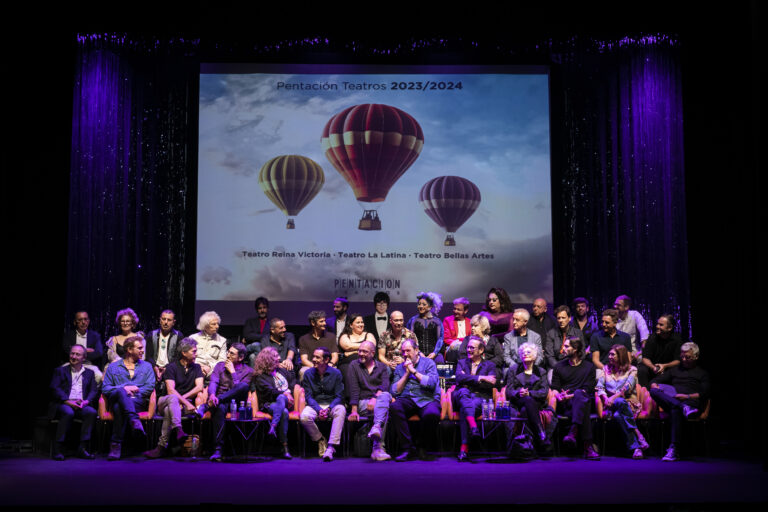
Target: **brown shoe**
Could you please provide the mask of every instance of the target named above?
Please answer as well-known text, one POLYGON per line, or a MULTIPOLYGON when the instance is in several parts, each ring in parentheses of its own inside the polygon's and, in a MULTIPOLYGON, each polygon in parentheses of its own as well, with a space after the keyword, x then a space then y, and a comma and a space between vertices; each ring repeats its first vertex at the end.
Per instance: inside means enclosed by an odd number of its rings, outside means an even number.
POLYGON ((142 454, 149 459, 155 459, 160 458, 164 456, 166 452, 166 448, 162 446, 158 445, 154 449, 147 451, 142 454))
POLYGON ((184 440, 189 436, 185 433, 182 428, 178 427, 179 428, 173 428, 171 432, 171 437, 176 439, 177 443, 182 444, 184 440))

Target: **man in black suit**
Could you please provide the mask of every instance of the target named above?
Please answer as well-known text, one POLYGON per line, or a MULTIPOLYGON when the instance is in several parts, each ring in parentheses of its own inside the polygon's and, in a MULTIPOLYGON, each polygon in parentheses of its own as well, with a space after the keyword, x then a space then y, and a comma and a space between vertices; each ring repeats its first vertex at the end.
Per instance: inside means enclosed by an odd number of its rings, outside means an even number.
POLYGON ((365 331, 373 334, 378 345, 380 335, 389 329, 389 316, 387 311, 390 301, 389 295, 385 292, 378 292, 373 296, 373 301, 375 308, 375 313, 370 315, 364 316, 365 331))
POLYGON ((74 322, 75 330, 67 332, 64 336, 62 342, 62 347, 66 358, 69 359, 70 350, 73 345, 78 344, 83 346, 86 350, 86 358, 89 363, 100 368, 102 364, 103 350, 103 345, 101 337, 98 332, 88 330, 90 320, 87 311, 82 310, 75 313, 74 322))
POLYGON ((98 389, 93 371, 86 369, 83 365, 87 352, 85 347, 76 344, 71 347, 69 355, 69 364, 55 369, 50 386, 53 396, 49 409, 49 417, 59 419, 56 435, 53 459, 59 461, 64 461, 62 447, 73 419, 78 416, 82 421, 80 444, 77 453, 77 457, 85 459, 94 459, 93 455, 87 451, 86 445, 90 440, 92 430, 97 414, 92 404, 96 404, 98 389))
POLYGON ((254 307, 257 313, 257 317, 248 318, 244 324, 242 333, 243 343, 247 345, 260 341, 263 336, 269 333, 270 328, 268 319, 269 303, 268 299, 264 297, 257 297, 254 302, 254 307))
POLYGON ((162 376, 166 366, 176 358, 176 351, 177 343, 185 337, 178 331, 174 329, 175 321, 175 314, 172 310, 168 309, 162 312, 160 318, 160 329, 153 330, 147 340, 145 357, 147 361, 152 363, 154 368, 155 374, 158 381, 162 380, 162 376))
POLYGON ((338 297, 334 299, 333 308, 334 315, 326 318, 326 330, 334 334, 336 338, 337 343, 345 327, 347 318, 347 312, 349 305, 348 299, 345 297, 338 297))

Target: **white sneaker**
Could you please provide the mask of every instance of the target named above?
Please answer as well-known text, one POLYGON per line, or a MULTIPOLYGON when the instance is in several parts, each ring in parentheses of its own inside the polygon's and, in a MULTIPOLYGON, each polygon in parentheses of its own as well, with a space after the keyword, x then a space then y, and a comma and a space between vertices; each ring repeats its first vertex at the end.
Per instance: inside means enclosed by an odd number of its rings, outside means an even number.
POLYGON ((324 452, 322 456, 322 457, 325 462, 329 462, 333 460, 333 456, 335 452, 335 450, 333 446, 328 446, 328 447, 324 452))
POLYGON ((323 437, 321 437, 321 438, 318 442, 318 453, 320 457, 323 457, 325 453, 328 448, 328 444, 327 440, 323 437))
POLYGON ((698 413, 698 409, 692 407, 684 404, 683 408, 683 412, 685 417, 688 418, 692 415, 698 413))
POLYGON ((632 458, 636 460, 643 459, 644 457, 644 455, 641 449, 639 448, 638 448, 634 450, 632 458))
POLYGON ((382 449, 378 448, 379 449, 374 449, 371 455, 371 459, 378 461, 383 461, 390 460, 391 456, 382 449))
POLYGON ((376 424, 374 424, 370 430, 368 436, 370 438, 377 439, 377 440, 381 439, 382 435, 382 431, 380 426, 376 424))
POLYGON ((665 456, 660 460, 665 461, 678 461, 679 459, 679 455, 678 455, 675 447, 674 446, 670 446, 667 451, 665 456))

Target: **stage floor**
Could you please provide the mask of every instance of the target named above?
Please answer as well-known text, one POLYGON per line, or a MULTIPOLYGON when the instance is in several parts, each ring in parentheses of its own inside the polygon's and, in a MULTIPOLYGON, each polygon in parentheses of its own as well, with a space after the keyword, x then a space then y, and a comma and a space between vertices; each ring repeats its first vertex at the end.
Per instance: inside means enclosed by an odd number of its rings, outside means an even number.
POLYGON ((563 504, 586 503, 647 503, 710 504, 710 508, 719 508, 726 503, 768 503, 768 475, 759 464, 728 460, 696 459, 667 463, 654 458, 637 461, 625 458, 605 457, 599 462, 559 457, 518 463, 503 459, 481 458, 469 463, 459 463, 453 458, 443 457, 433 461, 392 462, 376 463, 368 459, 348 458, 326 463, 317 458, 237 463, 233 462, 213 463, 206 460, 166 459, 147 461, 137 456, 110 463, 101 457, 91 461, 74 459, 58 462, 30 454, 0 457, 0 502, 5 508, 20 505, 57 506, 84 503, 91 505, 121 505, 308 504, 480 503, 563 504))

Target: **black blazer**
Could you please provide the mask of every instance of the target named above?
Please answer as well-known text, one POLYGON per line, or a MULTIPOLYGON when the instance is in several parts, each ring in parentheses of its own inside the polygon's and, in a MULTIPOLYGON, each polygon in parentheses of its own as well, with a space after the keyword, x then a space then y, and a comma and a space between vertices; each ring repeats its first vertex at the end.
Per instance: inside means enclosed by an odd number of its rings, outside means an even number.
MULTIPOLYGON (((377 313, 376 313, 362 317, 364 320, 364 328, 366 332, 369 332, 374 336, 377 346, 379 341, 379 335, 376 326, 376 319, 377 313)), ((383 316, 387 317, 387 331, 390 327, 388 320, 388 315, 386 314, 383 316)))
MULTIPOLYGON (((55 368, 50 385, 52 396, 52 401, 49 406, 49 418, 55 417, 58 406, 68 400, 72 385, 71 366, 69 364, 55 368)), ((90 406, 94 408, 98 408, 97 402, 99 390, 95 380, 95 375, 93 371, 85 368, 82 379, 83 399, 88 401, 90 406)))
MULTIPOLYGON (((160 329, 157 329, 152 331, 146 339, 146 347, 145 360, 149 362, 155 366, 158 349, 160 329)), ((169 338, 169 343, 167 349, 167 357, 169 363, 174 361, 178 356, 176 352, 178 343, 185 337, 178 330, 173 329, 169 338)))
MULTIPOLYGON (((89 329, 86 334, 87 342, 87 348, 94 348, 93 352, 88 352, 86 355, 87 360, 97 367, 101 366, 104 350, 104 346, 100 334, 89 329)), ((77 340, 76 331, 72 330, 65 333, 62 342, 62 348, 65 354, 65 360, 69 361, 69 354, 72 346, 75 345, 77 340)))

